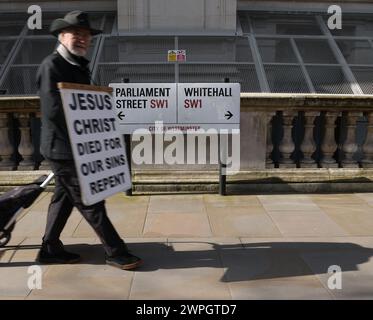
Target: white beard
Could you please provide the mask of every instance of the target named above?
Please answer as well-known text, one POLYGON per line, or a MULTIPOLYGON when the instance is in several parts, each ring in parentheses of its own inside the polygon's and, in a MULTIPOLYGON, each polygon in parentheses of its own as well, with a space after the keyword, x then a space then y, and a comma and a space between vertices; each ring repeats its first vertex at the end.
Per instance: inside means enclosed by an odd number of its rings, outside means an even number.
POLYGON ((77 56, 83 57, 87 54, 87 50, 79 49, 81 50, 76 50, 73 48, 68 48, 69 51, 73 54, 77 56))

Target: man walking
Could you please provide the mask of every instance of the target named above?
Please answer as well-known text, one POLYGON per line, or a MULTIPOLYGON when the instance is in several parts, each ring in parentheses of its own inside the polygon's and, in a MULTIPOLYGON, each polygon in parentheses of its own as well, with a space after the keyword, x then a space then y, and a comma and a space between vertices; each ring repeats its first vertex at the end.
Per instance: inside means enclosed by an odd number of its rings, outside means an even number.
POLYGON ((91 80, 88 65, 89 61, 85 58, 91 42, 92 36, 100 33, 102 31, 91 28, 87 13, 80 11, 74 11, 67 14, 61 19, 54 20, 50 28, 50 32, 57 37, 60 43, 56 51, 45 58, 39 68, 37 76, 37 81, 41 104, 42 120, 41 143, 41 153, 49 162, 55 175, 55 190, 49 206, 46 227, 42 245, 37 258, 39 263, 74 263, 79 261, 79 255, 65 251, 63 244, 60 240, 60 235, 74 207, 76 207, 94 230, 103 244, 106 254, 106 263, 127 270, 136 268, 142 263, 141 259, 131 254, 110 221, 107 215, 104 201, 88 206, 84 205, 82 201, 64 114, 60 94, 57 87, 57 82, 65 82, 85 84, 90 84, 91 80))

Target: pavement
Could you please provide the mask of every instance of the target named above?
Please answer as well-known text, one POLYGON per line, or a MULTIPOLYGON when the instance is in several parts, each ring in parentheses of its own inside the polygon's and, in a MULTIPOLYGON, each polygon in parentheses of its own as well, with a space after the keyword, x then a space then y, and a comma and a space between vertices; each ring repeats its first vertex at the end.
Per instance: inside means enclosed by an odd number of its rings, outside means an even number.
POLYGON ((62 238, 67 250, 81 254, 83 260, 79 264, 35 266, 35 260, 44 230, 47 208, 52 194, 45 192, 38 199, 22 216, 12 234, 11 242, 4 248, 0 249, 0 299, 132 299, 186 300, 285 299, 373 299, 373 193, 338 194, 238 195, 224 197, 212 194, 176 195, 126 196, 120 193, 106 200, 108 214, 120 234, 134 253, 144 259, 144 265, 135 271, 124 271, 105 264, 102 246, 92 230, 75 209, 62 234, 62 238))

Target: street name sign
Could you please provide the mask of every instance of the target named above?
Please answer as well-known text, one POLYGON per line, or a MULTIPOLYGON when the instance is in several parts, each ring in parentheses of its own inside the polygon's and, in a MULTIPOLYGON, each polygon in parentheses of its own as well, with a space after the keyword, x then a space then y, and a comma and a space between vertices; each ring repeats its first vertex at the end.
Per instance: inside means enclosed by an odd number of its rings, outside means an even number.
POLYGON ((159 84, 139 83, 113 83, 108 86, 113 88, 114 109, 120 124, 120 131, 125 134, 131 134, 137 129, 141 129, 154 130, 155 122, 162 122, 163 126, 163 130, 197 131, 199 129, 239 129, 240 117, 240 83, 168 83, 159 84))

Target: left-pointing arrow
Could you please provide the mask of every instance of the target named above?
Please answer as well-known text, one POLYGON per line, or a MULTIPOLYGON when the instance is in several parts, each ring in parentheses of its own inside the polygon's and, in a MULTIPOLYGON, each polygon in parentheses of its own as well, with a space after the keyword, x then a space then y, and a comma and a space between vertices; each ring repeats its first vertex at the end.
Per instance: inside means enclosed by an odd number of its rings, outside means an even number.
POLYGON ((122 120, 125 116, 126 115, 122 113, 122 112, 121 110, 118 114, 119 119, 122 120))

